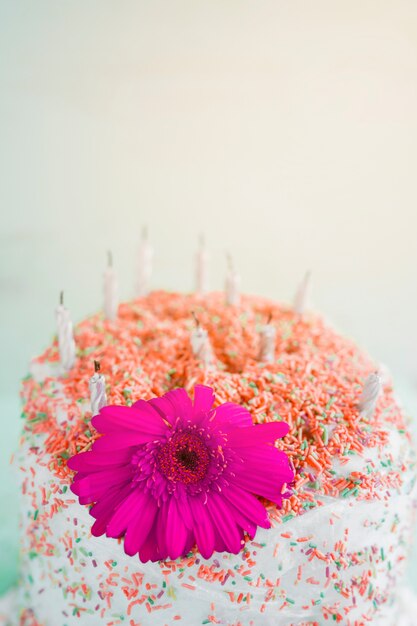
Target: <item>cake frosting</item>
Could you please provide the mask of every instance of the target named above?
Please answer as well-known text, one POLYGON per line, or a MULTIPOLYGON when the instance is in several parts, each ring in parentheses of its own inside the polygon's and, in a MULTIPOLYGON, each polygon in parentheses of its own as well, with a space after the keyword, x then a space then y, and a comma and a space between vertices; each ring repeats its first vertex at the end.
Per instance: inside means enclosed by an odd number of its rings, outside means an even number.
POLYGON ((19 601, 21 626, 94 625, 200 624, 249 625, 318 625, 335 622, 351 626, 371 623, 394 626, 398 618, 397 600, 404 574, 414 520, 416 463, 406 418, 396 400, 390 381, 386 379, 373 412, 359 411, 363 384, 378 366, 352 342, 340 336, 317 315, 300 313, 260 297, 242 296, 238 305, 226 306, 223 294, 189 295, 155 292, 120 306, 116 321, 105 320, 100 313, 75 326, 76 363, 67 373, 60 370, 57 341, 32 363, 31 373, 23 382, 23 435, 16 462, 20 470, 22 490, 22 544, 19 601), (289 495, 280 506, 264 500, 272 529, 258 528, 254 539, 248 539, 239 554, 215 553, 206 560, 194 546, 184 558, 147 564, 125 554, 122 540, 91 536, 92 519, 87 506, 81 506, 69 487, 74 477, 66 462, 76 453, 89 450, 99 435, 93 427, 88 390, 96 359, 107 382, 107 403, 129 405, 140 399, 148 400, 181 386, 191 394, 196 384, 208 385, 215 391, 216 403, 233 402, 248 409, 255 424, 282 421, 289 423, 290 432, 275 445, 287 454, 296 475, 289 495), (195 323, 192 314, 207 333, 212 353, 208 364, 194 354, 191 339, 195 323), (275 359, 259 362, 262 326, 269 317, 276 332, 275 359))

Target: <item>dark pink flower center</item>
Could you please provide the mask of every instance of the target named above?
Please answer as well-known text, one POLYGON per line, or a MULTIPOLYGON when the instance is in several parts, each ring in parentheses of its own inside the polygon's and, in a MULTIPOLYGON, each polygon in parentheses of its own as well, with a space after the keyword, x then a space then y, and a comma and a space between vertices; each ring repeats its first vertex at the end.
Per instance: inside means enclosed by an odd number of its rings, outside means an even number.
POLYGON ((188 432, 180 432, 173 435, 171 439, 164 445, 159 448, 156 458, 160 471, 170 480, 187 484, 191 483, 195 483, 201 480, 206 476, 210 461, 210 454, 209 450, 202 439, 196 434, 188 432))

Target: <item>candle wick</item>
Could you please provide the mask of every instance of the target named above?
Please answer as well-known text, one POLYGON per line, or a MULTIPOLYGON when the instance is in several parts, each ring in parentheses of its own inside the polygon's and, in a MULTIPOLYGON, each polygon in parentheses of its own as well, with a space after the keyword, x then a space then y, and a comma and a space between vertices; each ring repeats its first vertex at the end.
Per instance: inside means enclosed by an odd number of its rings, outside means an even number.
POLYGON ((94 370, 96 373, 100 371, 100 362, 96 360, 94 360, 94 370))
POLYGON ((191 313, 195 322, 197 328, 201 327, 200 326, 200 322, 195 312, 196 311, 192 311, 191 313))
POLYGON ((108 262, 108 267, 110 267, 110 269, 113 265, 113 258, 112 253, 110 250, 107 252, 108 262))
POLYGON ((64 302, 64 291, 62 290, 61 289, 60 294, 59 301, 61 306, 63 306, 64 302))
POLYGON ((269 325, 271 323, 272 319, 273 316, 272 311, 270 311, 267 319, 267 323, 266 321, 267 325, 269 325))

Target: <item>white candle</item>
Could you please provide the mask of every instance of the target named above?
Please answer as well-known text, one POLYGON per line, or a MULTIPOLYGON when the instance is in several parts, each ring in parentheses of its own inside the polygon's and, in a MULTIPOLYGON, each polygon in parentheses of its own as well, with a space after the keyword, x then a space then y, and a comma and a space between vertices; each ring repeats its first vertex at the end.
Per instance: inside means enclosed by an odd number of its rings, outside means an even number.
POLYGON ((382 389, 382 382, 380 374, 377 371, 368 376, 364 386, 359 400, 358 407, 359 412, 368 418, 372 417, 377 403, 377 401, 382 389))
POLYGON ((197 318, 194 313, 193 315, 196 322, 196 327, 192 332, 190 337, 192 350, 194 357, 201 361, 205 367, 210 368, 214 363, 214 359, 212 347, 206 330, 202 328, 197 318))
POLYGON ((297 314, 302 315, 306 310, 308 306, 311 287, 311 272, 306 272, 306 273, 296 293, 294 300, 294 309, 297 314))
POLYGON ((228 255, 228 269, 226 279, 225 287, 226 299, 226 304, 234 306, 238 306, 240 302, 240 276, 235 269, 232 259, 230 255, 228 255))
POLYGON ((116 320, 118 311, 118 285, 117 276, 113 267, 111 251, 108 251, 108 266, 105 271, 104 276, 104 312, 106 319, 113 321, 116 320))
POLYGON ((100 372, 100 365, 98 361, 94 361, 94 366, 95 372, 89 381, 90 399, 92 415, 97 415, 102 407, 107 405, 106 387, 105 378, 100 372))
POLYGON ((267 323, 262 326, 259 332, 259 340, 260 338, 258 360, 262 362, 274 362, 275 358, 276 330, 275 326, 271 325, 271 316, 270 316, 267 323))
POLYGON ((196 255, 196 292, 200 294, 205 294, 208 290, 208 255, 205 244, 205 240, 203 235, 201 235, 199 248, 196 255))
POLYGON ((56 310, 56 317, 58 341, 60 360, 60 364, 64 371, 69 371, 74 366, 76 355, 76 350, 73 332, 73 327, 69 312, 65 307, 63 301, 63 292, 60 293, 60 303, 56 310))
POLYGON ((148 240, 147 228, 144 228, 143 231, 139 250, 137 284, 137 296, 143 296, 147 295, 152 272, 153 249, 148 240))

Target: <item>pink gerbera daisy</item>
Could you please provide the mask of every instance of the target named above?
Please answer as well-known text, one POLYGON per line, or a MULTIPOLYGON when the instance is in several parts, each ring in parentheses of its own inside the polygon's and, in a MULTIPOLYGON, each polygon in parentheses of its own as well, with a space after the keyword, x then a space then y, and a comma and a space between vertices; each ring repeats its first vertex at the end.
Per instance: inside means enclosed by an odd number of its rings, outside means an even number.
POLYGON ((199 385, 195 387, 193 404, 185 389, 176 389, 149 401, 140 400, 131 406, 105 406, 91 422, 103 436, 95 441, 90 451, 77 454, 68 461, 68 466, 78 472, 71 487, 82 505, 96 502, 89 512, 96 520, 92 528, 92 535, 118 538, 124 536, 124 550, 129 555, 139 554, 140 561, 174 559, 187 554, 196 544, 203 557, 208 558, 216 551, 238 553, 244 545, 244 532, 252 539, 258 527, 269 528, 270 524, 266 509, 256 496, 261 496, 281 506, 284 487, 295 478, 286 454, 274 446, 275 440, 287 434, 289 426, 282 422, 253 425, 250 412, 238 405, 228 402, 213 409, 214 393, 210 387, 199 385))

